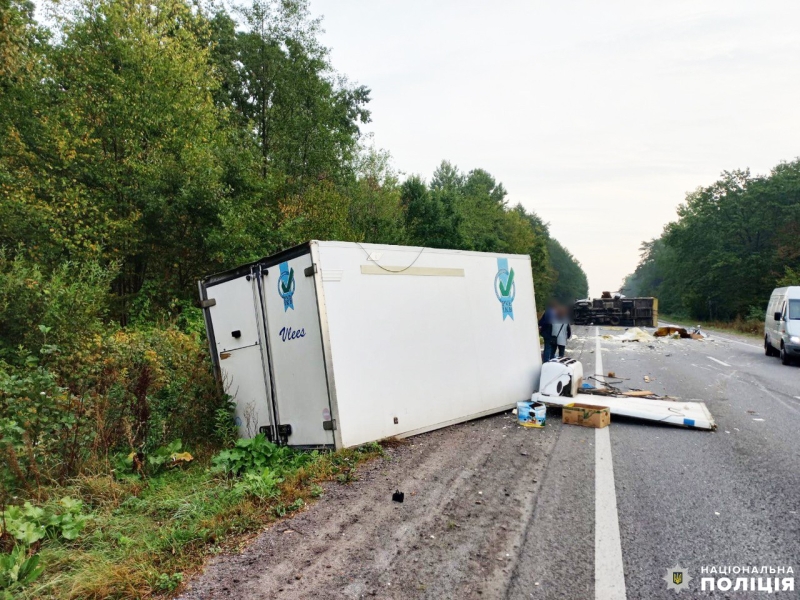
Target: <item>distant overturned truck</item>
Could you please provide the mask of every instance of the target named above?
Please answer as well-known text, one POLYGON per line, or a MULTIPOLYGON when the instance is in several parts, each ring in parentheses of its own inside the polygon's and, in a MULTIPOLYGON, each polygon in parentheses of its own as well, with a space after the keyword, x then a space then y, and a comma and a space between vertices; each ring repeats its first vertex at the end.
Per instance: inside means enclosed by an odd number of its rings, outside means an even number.
POLYGON ((612 325, 657 327, 658 319, 658 298, 647 297, 643 298, 628 298, 620 294, 613 294, 609 292, 603 292, 601 298, 577 300, 573 307, 573 323, 577 325, 612 325))

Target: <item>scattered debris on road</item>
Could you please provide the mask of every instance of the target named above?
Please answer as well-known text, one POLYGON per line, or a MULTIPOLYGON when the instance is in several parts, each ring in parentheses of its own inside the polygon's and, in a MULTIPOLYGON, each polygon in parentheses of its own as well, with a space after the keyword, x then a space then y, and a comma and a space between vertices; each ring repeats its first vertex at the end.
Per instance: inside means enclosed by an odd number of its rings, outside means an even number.
POLYGON ((400 503, 404 503, 404 492, 401 492, 398 490, 393 493, 392 497, 392 501, 400 503))
POLYGON ((612 338, 622 342, 650 342, 654 341, 654 337, 648 332, 637 327, 631 327, 622 334, 614 337, 612 338))
POLYGON ((522 427, 537 428, 544 428, 546 421, 546 407, 544 403, 531 401, 518 402, 516 412, 518 422, 522 427))
MULTIPOLYGON (((699 429, 713 430, 717 427, 711 414, 703 402, 687 402, 668 397, 659 397, 649 390, 631 390, 626 392, 602 380, 606 376, 588 377, 598 382, 599 386, 595 387, 582 381, 578 386, 572 377, 578 373, 573 361, 559 366, 554 362, 544 364, 542 373, 544 381, 551 381, 544 378, 545 372, 552 371, 568 378, 554 392, 554 386, 544 385, 540 388, 544 391, 532 394, 531 403, 538 402, 551 406, 559 406, 563 409, 571 404, 579 403, 597 408, 607 408, 610 414, 699 429), (559 369, 564 369, 565 373, 560 373, 559 369), (543 393, 546 389, 551 393, 543 393)), ((522 411, 531 411, 527 403, 517 403, 518 418, 523 425, 522 411)), ((652 377, 644 376, 645 381, 650 382, 652 377)), ((530 420, 530 416, 526 414, 525 419, 530 420)))
POLYGON ((653 334, 654 337, 672 337, 676 335, 681 338, 689 338, 689 335, 686 329, 681 327, 667 326, 658 327, 653 334))
POLYGON ((576 400, 583 404, 599 407, 608 407, 612 415, 629 417, 698 429, 712 430, 716 429, 716 424, 711 414, 703 402, 695 402, 608 395, 598 398, 591 394, 580 394, 575 398, 546 398, 547 402, 556 406, 563 406, 576 400))
POLYGON ((579 403, 571 403, 565 405, 562 409, 562 423, 594 428, 604 428, 610 424, 610 411, 609 407, 591 405, 579 403))
POLYGON ((624 396, 631 397, 647 398, 660 400, 679 401, 680 399, 672 396, 656 394, 650 390, 645 390, 634 388, 626 391, 608 384, 604 387, 596 387, 589 384, 584 384, 581 392, 588 395, 607 396, 616 396, 620 397, 624 396))
POLYGON ((669 337, 675 339, 686 339, 703 340, 708 336, 700 330, 700 325, 690 330, 682 327, 668 326, 658 327, 652 335, 656 337, 669 337))

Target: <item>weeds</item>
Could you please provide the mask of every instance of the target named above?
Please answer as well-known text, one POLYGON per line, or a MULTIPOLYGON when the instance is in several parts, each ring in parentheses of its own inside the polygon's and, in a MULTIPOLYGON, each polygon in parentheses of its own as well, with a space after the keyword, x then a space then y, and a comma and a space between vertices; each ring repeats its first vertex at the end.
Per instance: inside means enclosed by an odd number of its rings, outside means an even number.
POLYGON ((183 580, 183 573, 175 573, 171 575, 164 573, 158 576, 158 578, 155 583, 155 588, 160 591, 171 592, 177 589, 181 584, 183 580))
POLYGON ((43 573, 43 567, 39 565, 40 556, 35 554, 29 557, 24 547, 20 545, 13 548, 9 554, 0 554, 0 599, 7 600, 14 598, 14 593, 18 592, 36 580, 43 573))
POLYGON ((53 539, 61 537, 67 540, 75 540, 87 524, 89 517, 82 513, 83 502, 67 496, 60 500, 55 510, 32 505, 29 501, 22 506, 11 506, 2 512, 2 519, 0 523, 0 538, 11 537, 24 545, 31 545, 46 537, 53 539))
MULTIPOLYGON (((46 274, 24 260, 11 260, 0 251, 0 421, 0 599, 131 599, 174 595, 207 556, 222 552, 277 518, 295 512, 323 493, 322 481, 352 481, 357 462, 382 454, 377 444, 331 454, 301 453, 269 443, 263 435, 239 441, 229 399, 219 393, 209 366, 207 345, 194 326, 181 329, 178 322, 161 326, 119 325, 107 320, 109 286, 116 276, 115 267, 65 265, 46 274)), ((181 312, 184 325, 201 322, 199 310, 187 307, 181 312)))
POLYGON ((285 446, 281 447, 268 441, 264 434, 259 434, 252 438, 238 440, 232 449, 222 450, 212 461, 216 471, 233 476, 238 476, 245 473, 262 472, 266 469, 271 469, 279 473, 285 470, 294 470, 311 462, 316 459, 319 454, 315 451, 309 454, 297 452, 285 446))
POLYGON ((244 495, 249 495, 263 501, 279 496, 280 492, 278 486, 283 482, 282 478, 278 477, 275 471, 266 468, 260 473, 244 473, 242 480, 235 484, 234 489, 244 495))
POLYGON ((214 416, 214 436, 223 448, 227 448, 233 446, 239 438, 239 429, 235 422, 234 413, 235 407, 235 403, 227 399, 224 406, 217 409, 214 416))
MULTIPOLYGON (((39 541, 38 553, 45 570, 36 582, 15 590, 15 598, 126 599, 170 596, 181 590, 187 577, 201 566, 206 557, 238 546, 244 536, 254 533, 275 520, 296 512, 323 494, 323 481, 335 481, 344 473, 352 481, 355 467, 359 462, 383 455, 377 443, 363 447, 331 453, 299 453, 283 447, 272 450, 267 476, 257 470, 247 471, 240 477, 212 469, 210 459, 199 459, 181 469, 166 469, 148 478, 99 476, 78 476, 63 487, 45 488, 44 496, 56 492, 83 500, 81 514, 89 517, 77 540, 69 541, 59 536, 45 537, 39 541)), ((55 501, 47 510, 54 511, 61 505, 55 501)), ((263 442, 256 442, 253 446, 264 449, 263 442)))

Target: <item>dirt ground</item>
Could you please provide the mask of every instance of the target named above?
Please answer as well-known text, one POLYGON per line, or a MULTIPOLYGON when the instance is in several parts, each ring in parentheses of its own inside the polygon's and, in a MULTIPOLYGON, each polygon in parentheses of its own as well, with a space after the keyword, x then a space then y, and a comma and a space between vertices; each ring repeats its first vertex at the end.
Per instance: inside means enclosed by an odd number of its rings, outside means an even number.
POLYGON ((506 596, 514 581, 517 558, 530 531, 537 494, 561 426, 527 429, 518 426, 511 412, 413 437, 405 445, 387 449, 387 457, 359 467, 357 481, 349 484, 328 483, 322 498, 302 513, 271 526, 238 555, 215 557, 202 575, 195 577, 182 597, 186 600, 220 598, 334 599, 371 597, 401 599, 418 598, 500 598, 506 596), (396 488, 406 494, 403 504, 391 501, 396 488))

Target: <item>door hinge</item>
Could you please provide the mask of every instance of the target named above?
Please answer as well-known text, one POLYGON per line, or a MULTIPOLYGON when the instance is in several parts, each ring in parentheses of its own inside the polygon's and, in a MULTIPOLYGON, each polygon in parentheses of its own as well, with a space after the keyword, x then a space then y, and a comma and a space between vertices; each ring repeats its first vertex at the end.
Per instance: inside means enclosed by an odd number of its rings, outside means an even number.
POLYGON ((305 267, 304 273, 306 277, 308 277, 312 276, 317 273, 317 267, 316 263, 312 263, 312 265, 306 268, 305 267))
POLYGON ((278 426, 278 440, 274 440, 274 428, 271 426, 262 426, 259 428, 259 432, 265 434, 268 441, 280 444, 288 444, 288 439, 292 434, 292 428, 291 424, 282 424, 278 426))
POLYGON ((336 430, 336 423, 335 419, 333 419, 329 420, 323 421, 323 429, 327 431, 331 431, 336 430))
POLYGON ((212 298, 211 299, 201 300, 200 303, 200 307, 203 308, 208 308, 212 307, 216 305, 216 300, 212 298))
POLYGON ((270 424, 265 426, 259 426, 259 433, 264 434, 268 442, 274 442, 273 428, 270 424))
POLYGON ((291 424, 279 424, 278 427, 278 433, 281 444, 288 444, 288 439, 292 434, 292 428, 291 424))

